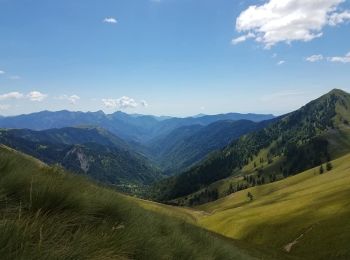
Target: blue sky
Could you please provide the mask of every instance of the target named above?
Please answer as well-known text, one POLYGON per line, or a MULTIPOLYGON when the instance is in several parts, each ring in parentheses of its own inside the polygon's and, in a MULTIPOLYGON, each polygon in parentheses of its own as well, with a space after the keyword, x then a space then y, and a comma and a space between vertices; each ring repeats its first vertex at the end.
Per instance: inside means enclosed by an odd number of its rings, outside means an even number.
POLYGON ((103 110, 108 113, 118 110, 133 113, 186 116, 200 113, 249 112, 282 114, 298 108, 305 103, 334 88, 350 89, 350 1, 338 0, 255 0, 240 1, 234 0, 72 0, 0 0, 0 115, 12 115, 43 110, 59 110, 63 109, 89 111, 103 110))

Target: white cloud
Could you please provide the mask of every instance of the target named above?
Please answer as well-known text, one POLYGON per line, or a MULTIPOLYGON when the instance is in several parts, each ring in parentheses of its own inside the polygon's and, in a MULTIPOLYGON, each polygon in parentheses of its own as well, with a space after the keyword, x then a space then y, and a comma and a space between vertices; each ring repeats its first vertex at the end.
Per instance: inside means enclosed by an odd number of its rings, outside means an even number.
POLYGON ((254 38, 255 38, 255 35, 253 33, 249 33, 246 35, 244 35, 236 38, 232 40, 232 44, 235 45, 243 42, 249 39, 254 38))
POLYGON ((270 48, 274 45, 280 42, 290 43, 294 41, 309 41, 322 36, 324 27, 328 25, 334 25, 342 23, 349 19, 349 11, 339 12, 339 4, 346 2, 344 0, 270 0, 266 3, 261 5, 254 5, 250 6, 240 14, 236 21, 236 30, 241 33, 245 34, 242 38, 237 38, 235 42, 242 42, 247 39, 243 37, 254 34, 254 39, 258 42, 264 44, 266 48, 270 48))
POLYGON ((44 100, 48 95, 42 93, 38 91, 33 91, 28 94, 27 93, 27 98, 32 101, 40 102, 44 100))
POLYGON ((0 71, 0 75, 3 74, 5 74, 5 71, 1 70, 0 71))
POLYGON ((306 58, 305 60, 309 62, 315 62, 322 61, 324 59, 323 55, 319 54, 320 55, 313 55, 306 58))
POLYGON ((141 106, 145 107, 146 109, 149 105, 145 100, 141 100, 140 102, 141 106))
POLYGON ((286 63, 284 60, 279 60, 281 61, 277 62, 277 65, 282 65, 286 63))
POLYGON ((117 100, 115 99, 102 99, 102 101, 105 107, 108 108, 115 108, 119 105, 117 105, 117 100))
POLYGON ((24 97, 25 96, 21 93, 17 92, 11 92, 7 93, 0 95, 0 100, 15 99, 20 99, 24 97))
POLYGON ((328 57, 327 60, 331 62, 346 63, 350 63, 350 52, 348 53, 344 56, 340 56, 328 57))
POLYGON ((346 22, 348 20, 350 20, 350 11, 348 10, 340 13, 333 13, 329 18, 329 25, 334 26, 338 24, 346 22))
POLYGON ((72 96, 68 97, 69 102, 72 104, 76 104, 77 101, 81 99, 79 96, 75 95, 70 95, 72 96))
POLYGON ((117 24, 118 22, 115 18, 111 17, 107 17, 105 18, 104 18, 103 22, 106 23, 113 24, 117 24))
POLYGON ((79 96, 74 94, 74 95, 69 96, 67 95, 63 95, 59 97, 58 98, 58 99, 63 100, 68 100, 70 104, 75 105, 77 102, 78 101, 81 99, 79 96))
POLYGON ((137 107, 138 104, 137 103, 134 99, 126 96, 124 96, 118 99, 102 99, 103 104, 108 108, 117 108, 122 109, 133 108, 137 107))

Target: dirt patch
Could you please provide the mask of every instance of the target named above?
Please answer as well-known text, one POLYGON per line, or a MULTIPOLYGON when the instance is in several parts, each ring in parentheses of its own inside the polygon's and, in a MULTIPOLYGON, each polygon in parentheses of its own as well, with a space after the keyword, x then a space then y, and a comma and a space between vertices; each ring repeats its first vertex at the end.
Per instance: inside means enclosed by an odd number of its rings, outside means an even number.
POLYGON ((298 243, 304 236, 306 234, 312 230, 313 228, 313 226, 311 226, 311 227, 307 229, 304 233, 301 234, 293 241, 284 246, 284 250, 289 253, 292 249, 294 245, 298 243))

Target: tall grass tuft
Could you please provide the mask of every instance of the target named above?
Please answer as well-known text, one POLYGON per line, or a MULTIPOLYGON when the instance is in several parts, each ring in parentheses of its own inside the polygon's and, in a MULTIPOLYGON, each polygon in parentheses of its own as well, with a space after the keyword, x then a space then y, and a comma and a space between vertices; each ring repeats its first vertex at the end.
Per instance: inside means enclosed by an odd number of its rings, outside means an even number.
POLYGON ((1 259, 92 259, 100 260, 119 259, 253 259, 243 250, 234 245, 231 241, 224 240, 207 232, 180 220, 143 209, 136 202, 110 189, 98 186, 84 179, 65 172, 58 168, 51 168, 35 160, 4 147, 0 147, 0 253, 1 259))

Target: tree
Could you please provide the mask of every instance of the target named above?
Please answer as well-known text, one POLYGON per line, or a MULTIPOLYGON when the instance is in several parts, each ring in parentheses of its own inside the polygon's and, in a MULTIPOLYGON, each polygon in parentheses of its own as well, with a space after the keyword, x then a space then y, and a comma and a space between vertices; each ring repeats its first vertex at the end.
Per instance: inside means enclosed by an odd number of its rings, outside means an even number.
POLYGON ((254 197, 253 196, 249 191, 247 194, 247 198, 248 197, 250 201, 253 201, 254 197))
POLYGON ((332 162, 327 162, 326 167, 327 171, 331 171, 333 167, 334 166, 330 163, 332 162))
POLYGON ((234 193, 234 189, 232 183, 231 183, 229 187, 228 195, 229 194, 234 193))
POLYGON ((322 174, 324 173, 324 169, 322 164, 319 169, 319 173, 322 174))

